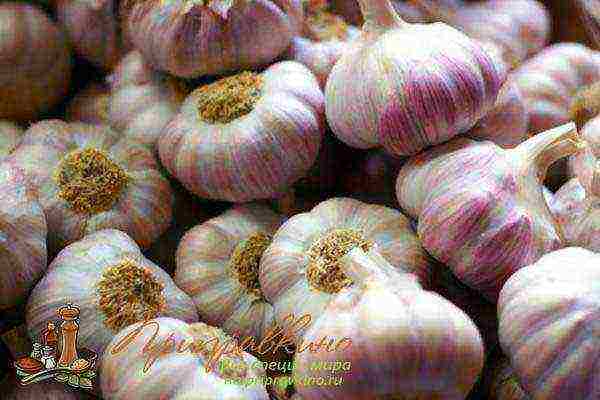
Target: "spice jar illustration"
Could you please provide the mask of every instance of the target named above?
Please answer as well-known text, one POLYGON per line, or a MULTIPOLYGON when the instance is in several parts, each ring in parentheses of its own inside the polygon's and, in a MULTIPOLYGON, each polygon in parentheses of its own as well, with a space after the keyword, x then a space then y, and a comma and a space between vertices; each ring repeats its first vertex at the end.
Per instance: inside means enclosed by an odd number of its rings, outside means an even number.
POLYGON ((71 363, 78 358, 77 349, 77 340, 79 325, 77 321, 80 313, 80 309, 69 303, 65 306, 60 308, 58 311, 59 316, 63 319, 61 326, 61 349, 60 358, 58 362, 58 367, 70 367, 71 363))
POLYGON ((43 338, 43 342, 45 346, 50 346, 53 350, 55 353, 58 349, 58 336, 57 336, 55 324, 52 322, 48 322, 46 331, 44 333, 43 338))

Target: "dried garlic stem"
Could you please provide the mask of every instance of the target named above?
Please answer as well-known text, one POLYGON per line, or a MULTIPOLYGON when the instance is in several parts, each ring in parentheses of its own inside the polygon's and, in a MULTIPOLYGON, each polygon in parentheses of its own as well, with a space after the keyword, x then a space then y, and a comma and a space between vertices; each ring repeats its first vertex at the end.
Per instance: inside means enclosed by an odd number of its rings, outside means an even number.
POLYGON ((571 117, 575 122, 579 130, 591 119, 600 114, 600 81, 588 86, 577 92, 570 106, 570 113, 571 117))
POLYGON ((124 259, 119 263, 108 268, 103 274, 97 285, 97 293, 99 297, 99 306, 106 318, 105 325, 115 332, 129 325, 158 317, 165 306, 165 299, 163 294, 164 284, 155 278, 151 272, 137 264, 134 260, 124 259))
POLYGON ((375 32, 395 28, 400 28, 408 25, 395 11, 390 1, 391 0, 359 0, 360 7, 364 20, 363 31, 368 32, 375 32))
POLYGON ((259 266, 262 255, 271 242, 271 237, 263 232, 258 232, 253 234, 238 244, 234 250, 230 259, 229 266, 229 271, 240 283, 248 292, 260 298, 264 298, 260 286, 258 276, 259 266))
POLYGON ((312 244, 308 251, 309 263, 307 267, 306 274, 307 279, 313 288, 328 293, 336 293, 345 287, 349 286, 354 282, 344 272, 339 260, 355 247, 358 247, 367 252, 374 244, 362 237, 361 233, 351 229, 336 229, 321 237, 312 244))
POLYGON ((253 72, 246 71, 236 75, 218 80, 218 81, 200 88, 196 92, 198 108, 201 119, 209 123, 214 124, 218 123, 225 124, 250 113, 261 96, 261 91, 263 80, 262 76, 253 72))
POLYGON ((111 160, 103 151, 93 148, 74 151, 63 158, 55 172, 55 180, 60 188, 59 197, 68 202, 73 209, 79 213, 94 214, 105 211, 110 210, 128 183, 129 178, 123 169, 111 160))

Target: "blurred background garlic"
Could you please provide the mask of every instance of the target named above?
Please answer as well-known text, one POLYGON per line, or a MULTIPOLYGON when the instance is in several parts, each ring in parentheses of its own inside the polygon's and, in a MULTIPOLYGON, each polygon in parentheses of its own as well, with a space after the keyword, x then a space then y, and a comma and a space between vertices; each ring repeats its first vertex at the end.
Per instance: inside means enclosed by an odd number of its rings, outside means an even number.
POLYGON ((101 360, 100 381, 103 400, 129 400, 133 399, 162 400, 222 399, 227 400, 268 400, 269 396, 264 386, 258 380, 253 384, 245 386, 227 380, 238 379, 246 382, 263 377, 266 373, 256 358, 245 352, 222 355, 213 367, 207 367, 217 345, 221 346, 233 339, 219 329, 200 322, 188 323, 172 318, 161 317, 149 320, 139 334, 135 335, 141 324, 134 324, 120 331, 109 345, 101 360), (149 341, 163 346, 148 353, 146 357, 140 355, 149 341), (145 372, 145 366, 148 356, 156 359, 145 372), (136 336, 125 345, 123 341, 132 335, 136 336), (184 351, 177 351, 183 347, 184 351))
POLYGON ((600 310, 600 271, 598 254, 581 248, 570 247, 547 254, 535 263, 520 270, 509 279, 502 290, 498 304, 500 342, 522 386, 534 400, 549 399, 595 399, 600 392, 600 349, 598 317, 600 310))
POLYGON ((279 228, 261 259, 259 274, 260 286, 265 297, 274 307, 277 321, 281 321, 292 312, 296 318, 309 314, 314 322, 321 314, 325 307, 341 289, 353 284, 339 263, 339 259, 353 247, 359 246, 365 251, 376 245, 380 253, 396 268, 415 274, 425 286, 430 285, 431 275, 429 259, 412 230, 408 219, 397 210, 383 206, 367 204, 350 198, 334 198, 322 202, 309 212, 298 214, 291 218, 279 228))
POLYGON ((547 168, 557 160, 576 154, 586 148, 574 124, 570 123, 532 137, 513 149, 503 149, 489 141, 481 142, 459 138, 413 157, 401 168, 396 185, 397 198, 401 208, 418 221, 417 231, 424 248, 435 258, 449 267, 462 282, 479 291, 489 300, 495 302, 504 282, 517 270, 535 261, 544 254, 565 245, 563 233, 553 217, 544 198, 542 187, 547 168))
POLYGON ((190 297, 176 287, 169 275, 159 267, 144 257, 136 243, 123 232, 112 229, 106 229, 91 234, 63 249, 48 267, 48 271, 32 292, 26 307, 26 320, 28 333, 31 339, 40 337, 46 327, 47 322, 57 319, 57 309, 70 302, 80 308, 78 342, 80 346, 95 351, 101 356, 106 346, 120 330, 134 323, 160 316, 168 316, 190 322, 197 322, 198 318, 194 305, 190 297))
POLYGON ((63 122, 59 120, 47 120, 32 125, 26 132, 20 145, 8 160, 24 170, 33 188, 36 192, 47 219, 49 248, 52 253, 92 232, 107 228, 121 229, 129 234, 143 248, 148 247, 171 223, 173 195, 169 183, 159 172, 157 163, 152 152, 140 143, 126 139, 119 140, 119 134, 105 126, 63 122))
POLYGON ((0 163, 11 154, 13 150, 17 147, 21 140, 24 131, 21 127, 14 123, 10 121, 6 120, 0 120, 0 163))
POLYGON ((226 333, 235 334, 240 338, 253 337, 258 343, 273 324, 273 307, 266 300, 262 292, 258 278, 259 264, 263 253, 270 243, 272 237, 283 221, 283 217, 275 213, 264 205, 255 203, 236 206, 221 215, 211 219, 191 229, 183 238, 177 250, 177 267, 174 277, 175 283, 193 299, 201 319, 211 325, 221 327, 226 333))
POLYGON ((442 143, 469 129, 493 107, 506 73, 504 67, 493 62, 493 58, 478 44, 459 31, 443 23, 429 24, 411 24, 402 20, 394 10, 389 0, 360 0, 365 22, 361 35, 344 54, 332 69, 326 87, 326 109, 327 119, 334 133, 343 141, 352 147, 367 148, 380 146, 393 155, 408 155, 415 154, 432 145, 442 143))
POLYGON ((59 23, 63 26, 76 53, 93 64, 105 70, 111 70, 119 60, 125 50, 121 37, 118 17, 116 13, 118 0, 54 0, 53 4, 59 23))
POLYGON ((598 50, 600 47, 600 1, 596 0, 574 0, 570 3, 574 3, 581 17, 585 29, 589 37, 593 42, 598 50))
POLYGON ((325 126, 323 94, 314 75, 303 65, 291 60, 274 64, 262 73, 246 71, 200 87, 192 92, 186 99, 177 115, 166 127, 158 143, 160 158, 164 167, 189 190, 200 197, 235 202, 278 198, 287 192, 295 181, 307 174, 317 157, 325 126))
POLYGON ((483 367, 483 343, 476 327, 466 314, 439 295, 423 289, 414 275, 400 271, 372 250, 365 252, 357 246, 339 260, 342 268, 355 284, 341 290, 326 307, 325 311, 309 328, 303 339, 307 342, 316 342, 321 338, 349 338, 351 343, 332 350, 308 351, 296 352, 295 359, 297 366, 293 373, 299 376, 310 376, 317 380, 328 380, 332 374, 330 369, 314 369, 314 363, 332 364, 336 362, 350 362, 350 370, 336 372, 343 381, 338 385, 297 385, 297 391, 304 400, 338 399, 351 400, 366 400, 386 398, 421 399, 463 399, 467 396, 483 367))
POLYGON ((271 63, 286 50, 292 38, 299 33, 303 17, 301 0, 263 0, 250 2, 242 1, 211 0, 205 3, 191 0, 177 1, 145 0, 147 1, 125 0, 120 5, 125 37, 138 49, 153 67, 179 77, 190 78, 256 68, 271 63))
POLYGON ((287 52, 287 58, 297 61, 307 66, 316 76, 322 88, 324 88, 331 69, 347 48, 348 43, 359 35, 359 29, 347 23, 339 16, 330 12, 328 2, 320 0, 304 0, 305 10, 305 18, 300 36, 293 38, 290 47, 287 52))
POLYGON ((1 239, 0 244, 0 310, 18 305, 25 300, 30 290, 46 269, 47 258, 46 241, 47 228, 45 217, 33 191, 28 188, 25 177, 21 171, 15 168, 9 163, 0 163, 0 235, 1 239))
POLYGON ((177 113, 182 103, 189 91, 183 82, 171 76, 153 70, 138 51, 131 51, 121 60, 112 73, 107 79, 110 85, 110 97, 108 101, 108 119, 112 127, 127 136, 135 139, 149 146, 157 151, 156 144, 165 127, 177 113))
POLYGON ((97 125, 110 125, 109 112, 110 90, 107 84, 93 82, 75 94, 67 106, 65 116, 65 120, 69 122, 82 122, 97 125))
POLYGON ((0 40, 0 119, 27 121, 35 119, 61 101, 66 94, 69 87, 71 75, 71 57, 64 35, 42 9, 34 5, 12 2, 3 2, 0 6, 0 25, 3 31, 0 40))

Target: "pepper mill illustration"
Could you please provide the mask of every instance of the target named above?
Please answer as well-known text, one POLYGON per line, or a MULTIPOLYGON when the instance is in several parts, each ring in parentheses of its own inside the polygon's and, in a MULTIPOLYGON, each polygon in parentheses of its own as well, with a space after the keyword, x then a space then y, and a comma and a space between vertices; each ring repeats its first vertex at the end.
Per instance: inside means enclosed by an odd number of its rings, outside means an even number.
POLYGON ((70 367, 73 361, 78 358, 77 349, 77 340, 79 325, 77 321, 80 313, 79 308, 74 306, 70 303, 65 306, 61 307, 58 311, 59 316, 63 319, 61 326, 61 349, 60 358, 58 362, 58 367, 70 367))

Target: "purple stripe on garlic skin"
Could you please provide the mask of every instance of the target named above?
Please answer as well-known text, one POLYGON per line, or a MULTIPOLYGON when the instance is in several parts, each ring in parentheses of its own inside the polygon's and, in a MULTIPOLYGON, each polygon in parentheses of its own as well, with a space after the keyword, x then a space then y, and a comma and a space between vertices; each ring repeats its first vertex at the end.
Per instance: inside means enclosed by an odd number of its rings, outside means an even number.
POLYGON ((5 159, 13 152, 20 142, 23 135, 24 131, 21 127, 11 121, 5 120, 0 120, 0 163, 5 159))
MULTIPOLYGON (((246 113, 227 122, 211 122, 203 119, 199 104, 204 88, 199 88, 190 94, 182 105, 179 113, 167 126, 158 143, 159 154, 163 165, 189 190, 200 197, 235 202, 277 198, 286 192, 294 182, 306 175, 317 158, 325 126, 323 94, 314 75, 304 66, 292 61, 284 61, 273 65, 263 72, 252 76, 260 82, 255 102, 246 113)), ((208 110, 224 111, 225 107, 216 106, 208 110)), ((241 79, 242 73, 229 79, 241 79)))
MULTIPOLYGON (((178 288, 167 273, 142 255, 138 246, 129 236, 119 230, 107 229, 86 236, 81 240, 68 246, 60 252, 48 267, 48 271, 42 280, 36 285, 29 298, 26 309, 26 322, 29 335, 32 340, 40 337, 46 327, 47 322, 56 319, 56 310, 69 302, 80 307, 80 315, 78 341, 79 346, 95 351, 101 356, 107 346, 119 330, 107 325, 108 316, 99 305, 103 297, 99 294, 98 287, 103 275, 112 267, 127 259, 133 260, 141 268, 148 272, 152 278, 163 285, 161 296, 166 300, 159 312, 159 316, 168 316, 188 322, 198 322, 198 316, 191 298, 178 288)), ((144 303, 145 288, 141 286, 139 294, 131 293, 132 297, 144 303)), ((125 315, 130 315, 125 309, 114 310, 125 315)))
POLYGON ((47 258, 46 238, 47 232, 46 219, 33 191, 28 188, 26 178, 22 171, 16 168, 8 162, 0 163, 0 310, 15 306, 26 300, 29 291, 43 274, 46 268, 47 258))
POLYGON ((481 46, 457 30, 445 24, 409 24, 400 19, 387 0, 361 1, 363 13, 367 16, 362 34, 332 69, 326 88, 326 118, 337 137, 350 146, 364 149, 380 146, 393 155, 413 155, 432 145, 442 143, 469 129, 493 107, 506 73, 504 66, 497 66, 481 46))
MULTIPOLYGON (((410 221, 397 210, 383 206, 368 204, 349 198, 334 198, 320 203, 309 212, 298 214, 292 217, 277 231, 270 245, 264 253, 261 261, 259 278, 262 290, 266 298, 274 307, 277 320, 279 321, 292 312, 296 317, 310 313, 313 322, 317 320, 322 313, 324 308, 334 297, 337 289, 327 290, 316 285, 310 275, 314 271, 309 253, 319 242, 335 232, 343 231, 352 232, 367 242, 377 247, 379 252, 397 269, 416 274, 424 286, 429 286, 432 272, 429 259, 410 227, 410 221)), ((321 278, 332 276, 333 269, 324 268, 321 278)), ((333 240, 331 246, 332 250, 340 249, 341 244, 333 240)))
POLYGON ((260 287, 254 288, 258 278, 258 269, 262 252, 285 218, 275 213, 265 206, 257 203, 246 204, 235 206, 221 215, 211 219, 193 228, 185 234, 180 243, 176 255, 177 268, 175 272, 174 281, 184 292, 191 296, 202 319, 209 324, 220 327, 229 334, 236 334, 241 338, 252 337, 258 343, 272 326, 274 319, 273 306, 263 298, 260 287), (233 259, 237 251, 245 258, 233 259), (252 242, 257 236, 262 234, 261 241, 252 242), (242 268, 249 267, 251 272, 242 268), (249 249, 248 245, 256 247, 249 249), (254 249, 260 245, 261 249, 254 249))
POLYGON ((533 399, 568 399, 575 398, 585 400, 597 399, 600 389, 600 343, 598 339, 600 332, 599 320, 600 306, 600 273, 598 254, 579 247, 569 247, 545 255, 535 263, 520 270, 508 280, 501 292, 498 307, 500 343, 510 362, 520 383, 533 399))
POLYGON ((488 300, 495 301, 505 280, 517 270, 535 261, 545 253, 558 249, 566 244, 562 231, 551 214, 543 195, 542 183, 548 168, 556 160, 581 152, 586 146, 578 136, 575 125, 571 123, 535 136, 512 149, 505 150, 490 142, 478 142, 468 139, 459 138, 413 157, 401 168, 396 185, 398 203, 410 216, 418 220, 418 235, 425 249, 438 260, 447 265, 463 283, 481 292, 488 300))
POLYGON ((269 64, 285 51, 293 37, 298 34, 303 15, 301 0, 259 0, 250 2, 242 0, 227 2, 219 0, 213 0, 206 5, 192 0, 167 2, 158 0, 136 1, 131 0, 121 3, 121 12, 124 17, 124 27, 125 35, 155 68, 183 78, 197 77, 254 68, 269 64), (225 7, 223 15, 219 15, 215 9, 221 5, 225 7))

